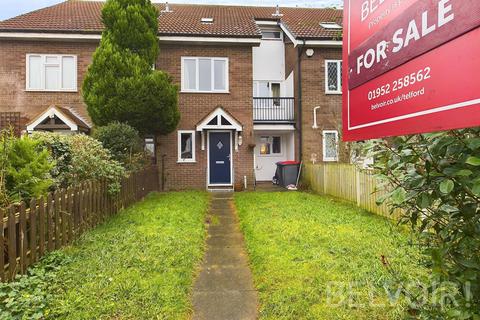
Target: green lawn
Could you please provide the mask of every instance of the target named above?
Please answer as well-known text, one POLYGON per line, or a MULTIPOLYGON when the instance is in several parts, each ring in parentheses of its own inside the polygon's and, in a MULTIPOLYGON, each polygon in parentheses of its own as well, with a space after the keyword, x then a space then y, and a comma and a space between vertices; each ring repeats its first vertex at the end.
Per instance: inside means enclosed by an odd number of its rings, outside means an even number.
POLYGON ((88 233, 75 245, 63 250, 70 262, 60 269, 57 274, 49 308, 49 318, 56 319, 186 319, 191 314, 190 292, 197 266, 204 252, 205 226, 205 215, 207 211, 208 197, 205 193, 195 192, 181 192, 183 193, 153 194, 144 201, 126 210, 103 225, 88 233))
POLYGON ((405 301, 390 304, 384 285, 392 280, 392 272, 388 272, 382 263, 381 255, 385 255, 395 272, 395 277, 408 280, 421 279, 427 274, 426 270, 418 266, 421 256, 409 243, 409 234, 400 230, 386 219, 372 215, 350 205, 327 198, 305 193, 295 192, 291 193, 241 193, 236 195, 235 199, 254 275, 255 285, 259 291, 261 319, 399 319, 404 317, 406 312, 405 301))

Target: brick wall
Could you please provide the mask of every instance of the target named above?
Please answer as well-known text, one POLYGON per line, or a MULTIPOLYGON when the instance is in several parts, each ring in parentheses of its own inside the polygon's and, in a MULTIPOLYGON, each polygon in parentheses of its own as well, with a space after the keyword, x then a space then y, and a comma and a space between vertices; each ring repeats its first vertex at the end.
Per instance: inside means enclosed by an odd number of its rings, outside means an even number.
POLYGON ((24 124, 47 109, 50 105, 55 104, 74 108, 81 115, 88 119, 87 113, 81 97, 80 91, 85 72, 92 59, 92 55, 97 45, 97 42, 65 42, 43 41, 14 41, 0 40, 0 112, 20 112, 24 124), (77 55, 78 65, 78 92, 29 92, 25 90, 26 86, 25 78, 26 76, 26 54, 30 53, 43 54, 70 54, 77 55))
MULTIPOLYGON (((233 160, 236 185, 243 183, 243 176, 247 177, 249 185, 253 184, 253 153, 249 146, 253 141, 253 104, 252 83, 253 79, 252 68, 252 47, 233 46, 229 47, 205 46, 194 46, 162 45, 156 68, 164 70, 171 74, 175 82, 180 86, 181 74, 181 56, 202 57, 229 57, 229 74, 230 94, 212 94, 180 93, 179 100, 179 107, 182 115, 178 130, 195 130, 196 125, 212 111, 221 106, 243 124, 243 144, 239 148, 238 152, 233 151, 233 160)), ((196 134, 196 163, 177 163, 177 131, 169 135, 158 138, 158 145, 157 156, 160 161, 165 160, 165 185, 167 189, 202 188, 206 187, 207 150, 201 150, 201 137, 199 133, 196 134)))
MULTIPOLYGON (((311 58, 307 57, 305 53, 308 47, 303 50, 302 57, 302 117, 303 161, 311 162, 312 157, 315 157, 319 163, 323 160, 323 149, 322 130, 338 130, 341 137, 342 95, 337 95, 325 94, 325 60, 342 60, 342 50, 339 48, 313 48, 315 52, 311 58), (318 129, 313 129, 314 120, 313 111, 316 106, 322 107, 317 112, 317 121, 318 129)), ((296 110, 298 111, 298 49, 294 48, 292 44, 286 44, 286 71, 295 70, 295 80, 296 110)), ((347 145, 340 143, 340 162, 349 162, 348 155, 347 145)), ((296 127, 300 127, 299 122, 296 127)))
MULTIPOLYGON (((1 40, 0 45, 0 112, 20 112, 23 122, 29 121, 52 104, 74 107, 82 116, 88 117, 80 92, 81 84, 98 42, 9 41, 1 40), (76 54, 78 61, 78 92, 29 92, 25 90, 26 57, 27 53, 76 54)), ((247 46, 228 46, 168 45, 162 44, 156 68, 164 70, 171 74, 175 82, 180 86, 181 56, 229 57, 229 72, 230 94, 208 94, 180 93, 179 105, 182 116, 178 130, 194 130, 197 123, 217 107, 222 106, 244 125, 243 143, 238 152, 234 152, 234 170, 236 183, 243 183, 243 176, 247 177, 250 186, 253 181, 253 152, 248 145, 254 144, 252 110, 252 48, 247 46)), ((341 95, 325 95, 324 59, 341 59, 341 49, 316 48, 313 58, 302 57, 303 113, 303 160, 308 162, 314 153, 319 161, 322 157, 322 130, 341 130, 341 95), (316 105, 322 107, 317 115, 319 129, 313 130, 313 109, 316 105)), ((207 150, 202 151, 200 133, 196 137, 196 164, 177 164, 177 131, 169 135, 158 138, 158 160, 165 162, 165 189, 206 188, 207 150)), ((290 43, 286 43, 286 74, 295 69, 295 92, 298 103, 297 81, 297 49, 290 43)), ((342 151, 342 160, 347 160, 342 151)))

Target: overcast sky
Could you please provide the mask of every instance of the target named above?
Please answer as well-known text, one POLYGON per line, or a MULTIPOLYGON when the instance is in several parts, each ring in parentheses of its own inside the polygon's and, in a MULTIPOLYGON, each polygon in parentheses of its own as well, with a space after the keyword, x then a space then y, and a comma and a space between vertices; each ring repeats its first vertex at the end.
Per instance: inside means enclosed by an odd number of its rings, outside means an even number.
MULTIPOLYGON (((291 6, 314 7, 337 6, 342 4, 344 0, 263 0, 170 0, 169 3, 189 3, 212 4, 230 4, 253 5, 261 5, 265 6, 278 4, 281 6, 291 6)), ((58 3, 63 2, 63 0, 0 0, 0 20, 4 20, 21 14, 45 7, 58 3)), ((156 2, 166 2, 164 1, 153 1, 156 2)))

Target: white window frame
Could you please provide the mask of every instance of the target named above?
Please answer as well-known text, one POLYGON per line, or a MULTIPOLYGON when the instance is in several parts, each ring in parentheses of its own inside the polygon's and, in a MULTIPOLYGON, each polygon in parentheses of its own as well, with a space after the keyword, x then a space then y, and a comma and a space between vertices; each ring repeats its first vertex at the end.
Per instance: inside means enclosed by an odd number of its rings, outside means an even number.
POLYGON ((260 140, 265 137, 268 138, 269 141, 271 141, 270 152, 269 154, 261 154, 261 145, 260 148, 258 149, 259 151, 259 156, 262 157, 280 157, 284 155, 284 136, 282 135, 275 134, 271 134, 269 135, 260 135, 260 140), (279 153, 274 153, 273 150, 273 138, 275 137, 279 137, 280 139, 280 146, 281 152, 279 153))
POLYGON ((219 93, 223 94, 225 93, 229 93, 229 58, 223 57, 190 57, 186 56, 181 58, 181 92, 186 93, 219 93), (199 61, 201 59, 211 59, 211 86, 212 90, 210 91, 200 90, 200 84, 199 61), (187 89, 185 86, 185 60, 196 60, 196 89, 187 89), (224 61, 226 65, 225 68, 225 90, 215 90, 215 68, 214 70, 215 61, 224 61))
POLYGON ((78 92, 78 72, 77 55, 57 54, 26 54, 26 77, 25 79, 26 91, 51 92, 78 92), (46 89, 45 76, 45 66, 47 65, 46 61, 47 57, 54 57, 58 59, 59 63, 59 76, 58 82, 60 86, 58 89, 46 89), (41 74, 41 88, 30 88, 30 57, 40 57, 42 61, 41 74), (63 74, 63 68, 62 61, 64 57, 69 57, 74 59, 74 73, 73 77, 74 79, 74 84, 73 88, 62 88, 63 82, 62 76, 63 74))
POLYGON ((275 97, 275 98, 279 98, 283 97, 283 89, 282 82, 278 81, 273 81, 263 80, 265 81, 259 80, 254 80, 253 83, 253 90, 254 98, 274 98, 273 96, 272 84, 278 84, 280 87, 280 97, 275 97), (268 97, 262 96, 258 96, 258 94, 260 87, 260 83, 268 83, 269 92, 269 96, 268 97), (255 91, 257 92, 257 96, 255 96, 255 91))
POLYGON ((325 93, 328 94, 342 94, 342 60, 325 60, 325 93), (329 78, 328 65, 330 63, 336 63, 337 65, 337 84, 338 90, 330 90, 328 86, 329 80, 328 82, 329 78))
POLYGON ((322 135, 322 141, 323 157, 323 161, 326 162, 338 162, 339 160, 339 135, 337 130, 323 130, 322 135), (335 134, 336 144, 336 156, 334 157, 327 157, 326 154, 326 135, 328 134, 335 134))
POLYGON ((195 163, 196 161, 196 132, 193 130, 178 130, 177 137, 177 151, 178 163, 195 163), (192 158, 190 159, 183 159, 181 153, 181 138, 182 134, 191 134, 192 136, 192 158))
POLYGON ((262 35, 262 40, 273 41, 283 41, 284 39, 283 33, 281 29, 275 28, 263 28, 261 29, 262 35), (279 32, 280 34, 280 38, 275 38, 263 37, 263 33, 266 32, 279 32))

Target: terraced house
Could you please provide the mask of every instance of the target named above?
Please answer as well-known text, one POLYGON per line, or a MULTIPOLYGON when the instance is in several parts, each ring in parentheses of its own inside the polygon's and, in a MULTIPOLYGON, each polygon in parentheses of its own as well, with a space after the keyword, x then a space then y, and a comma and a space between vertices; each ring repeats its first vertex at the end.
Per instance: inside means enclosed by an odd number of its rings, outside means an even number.
MULTIPOLYGON (((341 10, 328 9, 166 4, 157 4, 159 12, 158 33, 161 52, 155 67, 170 73, 180 88, 179 105, 182 117, 176 132, 169 135, 146 139, 147 146, 155 150, 157 163, 162 167, 162 185, 166 190, 190 188, 249 188, 257 181, 270 181, 274 175, 276 162, 284 160, 300 160, 317 162, 342 160, 339 144, 341 105, 341 10)), ((32 132, 38 130, 88 133, 92 127, 82 99, 81 88, 85 73, 101 37, 102 29, 101 14, 102 2, 72 0, 0 22, 0 125, 13 124, 19 132, 32 132)))

